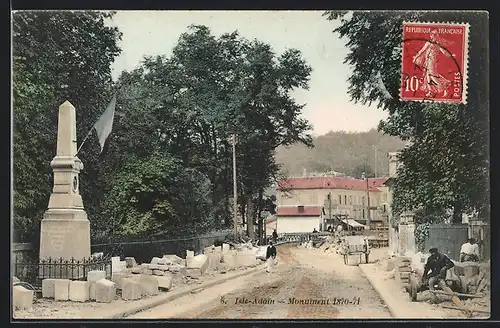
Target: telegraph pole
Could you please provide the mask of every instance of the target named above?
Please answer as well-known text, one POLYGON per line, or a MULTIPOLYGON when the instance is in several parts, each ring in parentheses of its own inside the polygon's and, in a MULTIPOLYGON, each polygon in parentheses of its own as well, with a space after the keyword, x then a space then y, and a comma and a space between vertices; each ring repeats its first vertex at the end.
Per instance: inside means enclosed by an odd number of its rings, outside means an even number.
POLYGON ((237 221, 237 214, 238 210, 237 203, 237 181, 236 160, 236 134, 232 134, 232 139, 233 171, 233 219, 235 238, 238 232, 237 221))
POLYGON ((374 159, 375 163, 374 164, 375 178, 377 178, 377 156, 378 146, 375 145, 374 148, 374 159))
POLYGON ((331 196, 332 198, 331 191, 328 195, 329 209, 329 221, 331 225, 332 219, 332 203, 331 196))
POLYGON ((367 204, 368 208, 367 215, 367 220, 368 230, 370 230, 371 219, 370 216, 370 203, 369 186, 369 179, 370 178, 366 177, 367 196, 367 204))

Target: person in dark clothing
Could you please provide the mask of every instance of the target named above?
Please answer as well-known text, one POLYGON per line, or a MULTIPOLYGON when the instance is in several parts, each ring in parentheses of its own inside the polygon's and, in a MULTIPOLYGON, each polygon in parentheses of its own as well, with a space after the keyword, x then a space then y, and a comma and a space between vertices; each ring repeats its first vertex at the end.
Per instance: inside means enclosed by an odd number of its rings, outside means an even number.
POLYGON ((317 233, 319 232, 315 229, 317 228, 314 228, 313 233, 317 233))
POLYGON ((272 234, 272 237, 275 244, 277 241, 278 235, 276 231, 276 230, 275 228, 272 234))
POLYGON ((424 272, 422 277, 422 281, 424 284, 426 279, 430 290, 434 290, 434 285, 445 279, 447 270, 455 266, 454 264, 446 255, 439 253, 437 248, 431 248, 429 251, 431 254, 426 263, 424 268, 424 272))
POLYGON ((273 244, 273 242, 270 242, 269 246, 267 247, 266 256, 266 272, 269 273, 270 273, 275 261, 277 253, 276 248, 273 244))

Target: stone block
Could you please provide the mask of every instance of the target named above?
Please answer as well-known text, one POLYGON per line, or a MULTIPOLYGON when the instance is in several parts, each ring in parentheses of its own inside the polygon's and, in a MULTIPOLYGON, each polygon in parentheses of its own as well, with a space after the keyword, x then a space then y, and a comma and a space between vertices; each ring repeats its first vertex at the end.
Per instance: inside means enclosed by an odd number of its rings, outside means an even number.
POLYGON ((203 252, 204 255, 208 255, 214 253, 215 249, 215 246, 211 245, 213 246, 206 247, 203 252))
POLYGON ((150 265, 152 264, 146 263, 142 263, 140 266, 141 268, 146 269, 150 269, 150 265))
POLYGON ((101 279, 95 283, 95 298, 97 302, 103 302, 108 303, 114 300, 116 296, 116 287, 115 283, 106 279, 101 279))
POLYGON ((169 269, 170 268, 166 265, 162 264, 150 264, 149 269, 154 270, 159 270, 168 271, 169 269))
POLYGON ((236 265, 235 258, 235 254, 228 252, 223 255, 223 263, 225 263, 227 268, 234 268, 236 265))
POLYGON ((165 275, 163 276, 155 276, 155 277, 157 280, 158 284, 158 288, 162 290, 167 290, 165 291, 171 290, 172 286, 172 280, 173 278, 171 273, 165 273, 165 275))
POLYGON ((15 308, 21 310, 28 309, 32 307, 34 295, 34 291, 32 290, 27 289, 22 286, 13 286, 13 299, 12 301, 15 308))
POLYGON ((249 252, 237 252, 234 256, 235 265, 241 267, 248 267, 253 265, 254 264, 255 256, 253 253, 249 252))
POLYGON ((54 298, 54 283, 56 279, 47 278, 42 280, 42 297, 45 298, 54 298))
POLYGON ((136 300, 141 298, 142 296, 142 290, 140 285, 139 282, 129 278, 123 278, 122 283, 123 283, 122 290, 122 299, 127 300, 136 300))
POLYGON ((20 279, 16 277, 13 277, 12 280, 13 284, 14 283, 20 282, 20 279))
POLYGON ((112 274, 112 281, 116 284, 116 288, 120 290, 121 288, 122 290, 123 279, 129 277, 129 274, 124 272, 116 272, 112 274))
POLYGON ((132 268, 131 269, 131 273, 135 274, 139 274, 143 273, 144 268, 140 266, 136 266, 132 268))
POLYGON ((158 281, 155 276, 141 276, 138 281, 141 288, 141 291, 142 295, 157 295, 158 293, 158 281))
POLYGON ((169 261, 173 263, 182 264, 182 263, 184 260, 176 255, 170 254, 168 255, 163 255, 163 258, 165 258, 169 260, 169 261))
POLYGON ((122 269, 121 265, 120 264, 120 257, 113 257, 111 258, 112 266, 112 273, 116 272, 120 272, 122 269))
POLYGON ((159 276, 163 276, 165 271, 163 270, 153 270, 153 275, 159 276))
POLYGON ((202 274, 200 268, 186 268, 186 276, 197 278, 199 278, 202 274))
POLYGON ((54 299, 57 301, 65 301, 69 300, 69 292, 70 280, 68 279, 54 279, 54 299))
POLYGON ((169 271, 175 274, 179 274, 184 275, 186 274, 186 267, 182 265, 177 264, 173 264, 169 266, 169 271))
MULTIPOLYGON (((187 261, 187 267, 191 269, 200 269, 201 274, 203 274, 207 269, 209 265, 209 260, 207 255, 198 255, 187 261)), ((188 258, 185 259, 188 260, 188 258)))
POLYGON ((153 257, 150 263, 153 264, 158 264, 160 260, 160 258, 158 257, 153 257))
POLYGON ((151 275, 153 274, 153 270, 148 269, 144 269, 143 271, 142 269, 142 274, 145 275, 151 275))
POLYGON ((96 270, 92 270, 87 273, 87 281, 91 282, 95 282, 99 280, 107 278, 106 277, 106 271, 96 270))
POLYGON ((125 261, 120 261, 119 264, 120 268, 121 266, 121 271, 125 270, 127 267, 127 262, 125 261))
POLYGON ((90 283, 87 281, 71 281, 69 285, 69 298, 71 301, 80 302, 84 302, 89 300, 90 298, 90 283))
POLYGON ((93 281, 89 282, 89 299, 93 301, 96 300, 96 281, 93 281))
POLYGON ((194 251, 188 250, 186 250, 186 258, 189 257, 193 257, 195 256, 194 251))
POLYGON ((224 253, 229 252, 230 248, 230 245, 228 244, 223 243, 222 246, 222 252, 224 253))
POLYGON ((172 261, 167 258, 164 257, 160 259, 157 264, 160 265, 168 266, 169 265, 173 263, 172 261))
POLYGON ((137 266, 137 264, 134 257, 126 257, 125 260, 127 269, 128 268, 132 268, 137 266))

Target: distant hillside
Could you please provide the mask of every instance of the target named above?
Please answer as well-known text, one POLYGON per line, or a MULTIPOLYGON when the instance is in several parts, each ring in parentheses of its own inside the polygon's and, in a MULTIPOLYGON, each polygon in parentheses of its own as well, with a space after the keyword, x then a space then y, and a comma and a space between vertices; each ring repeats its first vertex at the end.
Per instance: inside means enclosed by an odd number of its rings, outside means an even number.
POLYGON ((278 148, 276 155, 277 162, 283 165, 283 169, 287 175, 302 175, 304 171, 311 172, 319 172, 334 171, 341 172, 354 177, 359 177, 362 172, 366 172, 368 176, 373 176, 376 167, 377 172, 377 176, 387 176, 388 172, 388 160, 387 153, 397 151, 403 148, 404 144, 400 139, 385 135, 374 129, 367 132, 356 133, 338 132, 330 132, 314 139, 315 148, 311 149, 299 144, 288 147, 282 147, 278 148), (375 166, 375 151, 377 154, 377 163, 375 166), (379 147, 376 151, 373 146, 379 147))

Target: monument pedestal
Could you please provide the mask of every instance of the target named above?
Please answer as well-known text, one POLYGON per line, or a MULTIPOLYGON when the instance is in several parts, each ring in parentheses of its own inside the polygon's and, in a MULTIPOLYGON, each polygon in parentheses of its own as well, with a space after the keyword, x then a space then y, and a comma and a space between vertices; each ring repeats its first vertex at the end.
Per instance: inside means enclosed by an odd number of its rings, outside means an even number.
POLYGON ((73 258, 78 261, 90 258, 90 223, 87 218, 87 214, 82 210, 58 210, 52 209, 45 212, 44 218, 41 223, 40 255, 40 259, 46 259, 50 257, 54 260, 62 258, 66 260, 73 258))
POLYGON ((44 265, 40 265, 39 274, 39 278, 48 278, 79 279, 84 277, 84 271, 88 271, 87 265, 82 264, 76 264, 77 261, 88 260, 91 252, 90 245, 90 223, 84 210, 67 211, 55 210, 47 210, 41 223, 40 250, 40 260, 47 261, 50 257, 51 263, 44 265), (75 264, 70 265, 73 257, 75 264), (61 257, 63 261, 61 264, 61 257), (68 263, 63 262, 68 261, 68 263))

